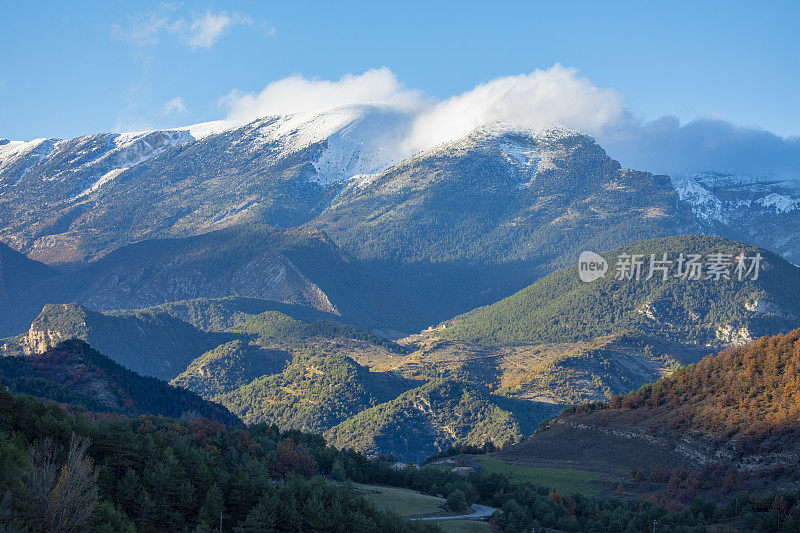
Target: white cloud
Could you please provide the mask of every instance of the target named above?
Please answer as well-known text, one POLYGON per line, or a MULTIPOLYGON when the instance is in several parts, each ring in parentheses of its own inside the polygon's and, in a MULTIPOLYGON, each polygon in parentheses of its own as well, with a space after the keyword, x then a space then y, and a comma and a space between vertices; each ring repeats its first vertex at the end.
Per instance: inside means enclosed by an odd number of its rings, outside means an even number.
POLYGON ((232 18, 223 13, 215 15, 208 12, 204 16, 195 20, 190 24, 189 29, 185 37, 189 46, 194 49, 201 48, 207 49, 214 45, 224 34, 233 22, 232 18))
POLYGON ((124 41, 138 47, 148 47, 155 46, 163 37, 171 37, 181 44, 194 50, 201 49, 209 49, 218 42, 236 25, 249 26, 253 24, 252 18, 236 13, 229 14, 224 12, 214 13, 207 11, 202 15, 196 15, 190 19, 170 17, 169 12, 171 7, 163 4, 160 9, 146 17, 133 20, 128 26, 117 24, 112 25, 111 34, 113 38, 124 41))
POLYGON ((236 14, 230 15, 223 13, 213 14, 209 11, 205 15, 196 18, 190 22, 181 20, 176 22, 172 30, 188 46, 195 50, 199 48, 208 49, 218 42, 232 26, 237 24, 246 25, 252 24, 252 20, 248 17, 236 14))
POLYGON ((578 76, 576 70, 556 64, 551 68, 517 76, 498 78, 440 102, 425 99, 421 91, 406 88, 388 68, 373 69, 357 75, 348 74, 335 81, 311 79, 296 75, 270 83, 258 94, 233 91, 221 99, 221 104, 228 109, 228 119, 240 123, 264 116, 303 112, 313 112, 344 105, 375 105, 389 107, 412 115, 410 133, 403 144, 406 152, 411 153, 462 137, 480 125, 501 121, 524 128, 540 129, 559 124, 596 134, 625 116, 620 95, 613 90, 597 88, 587 80, 578 76))
POLYGON ((478 126, 495 122, 504 122, 515 126, 537 130, 557 125, 561 125, 595 134, 620 120, 625 115, 620 95, 613 90, 598 88, 586 79, 578 77, 576 70, 556 64, 551 68, 521 75, 499 78, 478 86, 471 90, 446 100, 421 113, 416 122, 408 142, 411 149, 425 149, 440 143, 463 137, 478 126))
POLYGON ((115 39, 124 41, 135 46, 143 47, 157 44, 159 40, 159 36, 169 28, 170 24, 167 18, 162 14, 151 14, 145 18, 139 18, 127 26, 119 24, 113 24, 111 27, 111 36, 115 39))
POLYGON ((186 113, 187 109, 183 100, 181 97, 175 97, 168 101, 160 108, 160 112, 162 115, 181 114, 186 113))
POLYGON ((309 79, 299 75, 291 76, 271 83, 258 93, 244 93, 240 91, 233 91, 221 99, 220 104, 228 110, 228 119, 240 122, 264 116, 302 112, 313 112, 339 106, 357 104, 386 106, 405 111, 409 111, 420 108, 424 102, 421 91, 406 89, 388 68, 370 69, 359 75, 346 75, 335 81, 309 79))

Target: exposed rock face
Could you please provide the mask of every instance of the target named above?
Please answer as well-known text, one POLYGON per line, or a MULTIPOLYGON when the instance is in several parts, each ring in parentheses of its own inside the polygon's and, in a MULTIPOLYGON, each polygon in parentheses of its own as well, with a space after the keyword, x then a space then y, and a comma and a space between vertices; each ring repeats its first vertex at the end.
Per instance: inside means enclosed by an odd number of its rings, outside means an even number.
POLYGON ((745 304, 745 308, 749 311, 764 315, 771 315, 787 319, 797 319, 792 313, 771 301, 761 298, 756 298, 747 301, 745 304))
POLYGON ((230 291, 232 295, 266 299, 284 302, 295 301, 299 299, 311 307, 326 312, 337 313, 336 309, 322 290, 312 282, 290 261, 278 252, 269 250, 257 257, 235 272, 232 277, 230 291))
POLYGON ((64 334, 56 330, 38 330, 32 327, 24 338, 22 345, 23 352, 27 355, 43 353, 54 346, 65 340, 64 334))
POLYGON ((28 355, 43 354, 63 341, 78 339, 98 347, 114 361, 141 374, 166 379, 172 378, 183 370, 190 361, 204 352, 230 339, 231 335, 226 334, 203 332, 184 322, 165 314, 146 312, 123 313, 111 316, 90 310, 76 304, 47 305, 33 322, 27 334, 20 335, 18 344, 10 342, 4 351, 8 354, 22 353, 28 355))
POLYGON ((86 322, 91 312, 77 305, 47 305, 32 323, 27 333, 22 339, 21 346, 24 353, 29 355, 43 353, 66 339, 79 339, 84 341, 88 340, 90 329, 86 322))
POLYGON ((753 341, 753 336, 747 327, 736 328, 729 324, 718 326, 715 332, 717 341, 729 346, 740 346, 753 341))

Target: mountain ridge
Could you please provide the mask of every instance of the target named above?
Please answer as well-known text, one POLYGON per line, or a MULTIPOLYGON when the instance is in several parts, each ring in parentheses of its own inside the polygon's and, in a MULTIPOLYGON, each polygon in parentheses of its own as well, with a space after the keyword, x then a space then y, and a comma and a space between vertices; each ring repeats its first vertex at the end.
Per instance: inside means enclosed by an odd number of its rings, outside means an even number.
POLYGON ((194 417, 204 417, 229 425, 241 425, 241 421, 222 406, 205 400, 188 390, 173 387, 161 380, 142 376, 123 367, 102 354, 83 341, 76 339, 67 339, 41 353, 16 357, 0 357, 0 374, 4 385, 17 394, 29 394, 82 407, 90 410, 118 412, 134 415, 148 414, 190 419, 194 417))
POLYGON ((123 247, 96 261, 88 264, 47 266, 33 261, 7 247, 0 248, 0 274, 7 283, 25 283, 25 290, 15 290, 16 311, 10 313, 11 307, 0 308, 0 336, 20 334, 47 304, 75 302, 100 311, 142 308, 189 300, 235 297, 271 300, 276 305, 293 306, 301 316, 325 316, 329 319, 345 320, 388 337, 413 330, 432 321, 433 317, 416 296, 400 292, 379 272, 344 252, 323 233, 311 228, 279 230, 261 225, 232 227, 205 234, 178 239, 155 239, 123 247))
MULTIPOLYGON (((642 239, 692 233, 715 234, 772 249, 792 259, 796 243, 790 235, 775 235, 776 208, 796 198, 776 190, 750 200, 750 212, 718 223, 704 215, 704 207, 678 179, 620 167, 588 134, 557 127, 533 131, 498 123, 480 126, 464 137, 411 155, 402 138, 408 133, 407 114, 379 106, 345 106, 314 113, 262 117, 248 123, 207 124, 167 131, 101 135, 62 143, 42 156, 31 144, 28 156, 10 156, 22 150, 19 143, 5 143, 0 160, 0 239, 46 263, 97 263, 130 246, 159 239, 197 239, 214 232, 261 225, 284 228, 278 231, 315 231, 382 279, 383 288, 410 297, 424 295, 425 303, 414 313, 400 311, 382 324, 369 325, 395 337, 503 298, 572 261, 573 249, 608 249, 642 239), (94 167, 106 173, 121 169, 129 165, 78 200, 70 199, 92 185, 80 181, 94 167), (418 322, 403 325, 403 317, 420 316, 418 322), (72 145, 92 148, 80 155, 72 145)), ((172 300, 243 295, 230 288, 220 292, 174 294, 164 298, 108 304, 97 301, 98 295, 85 295, 81 301, 104 309, 152 306, 172 300)), ((731 206, 746 200, 753 191, 726 189, 731 206)), ((376 317, 374 297, 357 312, 364 317, 376 317)), ((779 219, 790 225, 800 210, 783 210, 779 219)), ((331 305, 339 309, 328 288, 321 288, 331 305)), ((277 269, 283 258, 262 259, 277 269)))
POLYGON ((565 268, 539 280, 521 291, 498 302, 446 321, 430 334, 450 339, 502 345, 530 342, 574 341, 632 329, 641 332, 660 332, 672 340, 719 347, 746 341, 764 334, 790 330, 800 324, 800 310, 797 306, 796 286, 800 286, 800 269, 766 250, 716 237, 688 235, 642 241, 602 253, 610 268, 604 279, 590 283, 580 282, 577 266, 565 268), (680 253, 691 254, 696 253, 703 257, 718 253, 728 254, 731 259, 742 253, 749 257, 762 253, 763 263, 757 280, 742 279, 692 280, 671 277, 663 281, 657 276, 650 280, 644 279, 647 266, 642 271, 642 280, 615 279, 614 259, 626 254, 637 254, 645 258, 667 254, 673 261, 680 253))

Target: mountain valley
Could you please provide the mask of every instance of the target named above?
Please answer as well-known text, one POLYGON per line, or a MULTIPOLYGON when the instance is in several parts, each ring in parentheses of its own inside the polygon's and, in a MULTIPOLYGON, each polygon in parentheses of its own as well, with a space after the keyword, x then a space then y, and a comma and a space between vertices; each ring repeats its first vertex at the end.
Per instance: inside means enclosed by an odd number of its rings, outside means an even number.
POLYGON ((2 144, 0 155, 0 314, 3 354, 23 359, 41 357, 70 339, 79 339, 132 371, 164 380, 229 410, 246 423, 320 433, 337 447, 413 463, 452 447, 505 446, 525 440, 541 424, 570 406, 610 400, 662 379, 725 348, 800 328, 800 279, 793 236, 772 230, 779 223, 793 227, 794 191, 788 183, 709 174, 670 177, 622 168, 588 135, 562 127, 533 132, 499 123, 483 126, 463 138, 411 155, 398 144, 409 124, 403 114, 371 106, 350 106, 321 113, 266 117, 244 125, 218 123, 167 131, 2 144), (757 280, 615 279, 615 257, 683 254, 763 257, 757 280), (613 270, 593 284, 580 281, 575 262, 581 250, 597 251, 613 270))

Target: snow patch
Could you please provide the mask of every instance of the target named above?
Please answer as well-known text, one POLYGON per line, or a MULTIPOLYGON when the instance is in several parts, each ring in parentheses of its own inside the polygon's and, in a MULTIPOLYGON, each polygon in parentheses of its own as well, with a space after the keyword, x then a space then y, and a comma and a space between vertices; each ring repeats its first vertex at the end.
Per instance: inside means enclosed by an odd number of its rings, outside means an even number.
POLYGON ((353 183, 358 187, 364 187, 374 182, 380 177, 381 173, 374 173, 370 174, 359 174, 355 175, 350 178, 353 183))
POLYGON ((4 170, 21 158, 29 156, 35 156, 40 159, 48 155, 43 153, 39 154, 34 153, 45 143, 53 139, 40 138, 29 141, 7 141, 0 146, 0 177, 4 170))
POLYGON ((88 195, 97 191, 104 185, 114 179, 129 168, 125 167, 121 168, 114 169, 104 174, 94 183, 88 188, 75 197, 78 198, 88 195))
POLYGON ((271 146, 277 148, 277 156, 282 157, 309 147, 326 139, 358 118, 358 115, 348 108, 332 110, 324 113, 298 113, 289 115, 265 117, 241 128, 251 134, 247 140, 251 142, 252 149, 256 150, 271 146))
POLYGON ((187 143, 193 140, 188 131, 157 131, 142 133, 125 133, 116 135, 113 140, 116 147, 97 160, 98 162, 113 155, 117 161, 127 168, 137 165, 161 153, 170 147, 187 143))
POLYGON ((191 136, 196 140, 204 139, 204 138, 227 131, 236 127, 237 123, 232 121, 224 120, 218 120, 177 128, 178 131, 188 131, 191 136))
POLYGON ((48 139, 43 138, 35 139, 31 141, 11 141, 3 138, 4 143, 0 145, 0 161, 4 161, 10 158, 20 156, 33 150, 48 139))
POLYGON ((265 152, 277 160, 318 145, 320 154, 311 161, 315 171, 309 180, 324 185, 337 183, 359 174, 370 174, 384 170, 403 158, 401 143, 410 124, 410 115, 400 112, 372 106, 343 106, 316 113, 299 113, 281 116, 265 117, 240 128, 242 133, 240 143, 252 152, 265 152))
POLYGON ((715 195, 697 181, 687 177, 682 178, 673 178, 673 184, 681 201, 689 203, 693 212, 697 217, 709 221, 713 221, 726 222, 727 218, 724 213, 724 207, 722 201, 715 195))
POLYGON ((770 207, 775 209, 778 214, 796 210, 800 205, 800 199, 793 199, 785 195, 774 193, 770 194, 755 201, 757 204, 763 207, 770 207))
POLYGON ((530 167, 535 163, 539 161, 531 147, 522 145, 517 143, 503 142, 498 145, 498 148, 505 157, 512 163, 518 165, 530 167))
POLYGON ((693 212, 700 220, 728 223, 736 217, 736 213, 743 210, 757 211, 760 207, 779 214, 800 210, 800 199, 788 195, 798 190, 795 183, 763 177, 755 177, 709 172, 683 176, 672 176, 672 183, 680 199, 690 205, 693 212))

